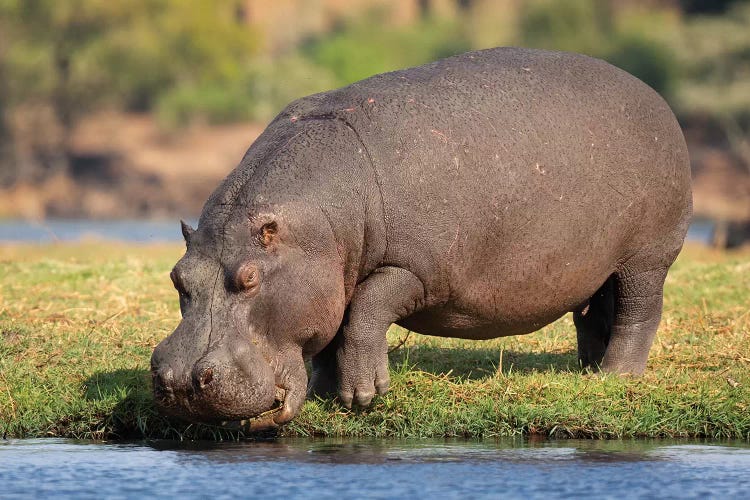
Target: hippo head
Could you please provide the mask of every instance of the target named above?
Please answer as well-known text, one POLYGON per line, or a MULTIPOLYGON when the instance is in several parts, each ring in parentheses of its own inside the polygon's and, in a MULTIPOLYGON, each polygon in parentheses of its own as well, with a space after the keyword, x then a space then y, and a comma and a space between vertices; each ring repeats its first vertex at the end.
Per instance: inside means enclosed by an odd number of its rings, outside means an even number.
POLYGON ((155 401, 162 412, 194 421, 212 422, 235 421, 263 416, 261 428, 285 423, 295 416, 305 399, 307 380, 304 358, 318 352, 333 339, 344 314, 344 287, 342 266, 330 224, 319 209, 303 207, 244 209, 220 218, 203 214, 196 231, 182 223, 187 251, 174 267, 170 276, 179 294, 182 319, 175 331, 156 347, 151 362, 155 401))

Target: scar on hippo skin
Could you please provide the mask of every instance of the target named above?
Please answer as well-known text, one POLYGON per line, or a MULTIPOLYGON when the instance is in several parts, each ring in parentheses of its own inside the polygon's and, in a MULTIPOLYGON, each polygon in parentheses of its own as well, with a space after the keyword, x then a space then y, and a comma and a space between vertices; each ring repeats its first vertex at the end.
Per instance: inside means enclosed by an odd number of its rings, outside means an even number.
POLYGON ((678 123, 665 101, 643 82, 604 61, 569 53, 502 47, 468 53, 423 66, 379 75, 343 88, 300 99, 286 107, 250 147, 240 163, 206 201, 196 230, 181 222, 187 249, 172 273, 184 316, 176 329, 155 348, 151 361, 156 405, 164 412, 194 421, 226 422, 252 420, 251 429, 283 425, 298 413, 306 397, 337 395, 343 406, 366 406, 389 386, 386 332, 392 323, 423 334, 479 340, 530 333, 572 311, 581 367, 620 374, 642 374, 661 318, 664 280, 683 243, 692 209, 688 152, 678 123), (313 358, 309 382, 304 359, 313 358))

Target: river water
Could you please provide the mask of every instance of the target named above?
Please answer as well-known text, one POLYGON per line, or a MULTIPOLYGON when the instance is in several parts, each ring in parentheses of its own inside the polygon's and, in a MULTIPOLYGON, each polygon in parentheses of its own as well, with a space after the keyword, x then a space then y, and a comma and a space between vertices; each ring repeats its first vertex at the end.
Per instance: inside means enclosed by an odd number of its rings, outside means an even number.
POLYGON ((750 498, 750 443, 698 443, 659 441, 585 441, 573 440, 530 442, 526 440, 483 441, 295 440, 207 444, 167 442, 101 443, 53 439, 0 440, 0 497, 5 498, 229 498, 411 498, 418 499, 533 498, 750 498))
MULTIPOLYGON (((174 242, 182 240, 179 220, 115 220, 55 219, 43 221, 28 221, 12 220, 0 221, 0 242, 4 241, 42 243, 65 241, 74 241, 86 239, 113 240, 142 243, 165 242, 174 242)), ((195 227, 197 221, 191 221, 195 227)))

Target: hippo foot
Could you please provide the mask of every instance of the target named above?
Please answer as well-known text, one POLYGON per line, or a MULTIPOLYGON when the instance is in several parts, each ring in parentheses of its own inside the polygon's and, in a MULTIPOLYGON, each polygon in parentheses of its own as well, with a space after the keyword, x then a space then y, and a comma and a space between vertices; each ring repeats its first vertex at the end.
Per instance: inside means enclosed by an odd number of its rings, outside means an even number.
POLYGON ((349 364, 344 356, 339 366, 341 373, 341 386, 338 394, 340 402, 347 408, 351 408, 353 404, 363 408, 369 406, 376 394, 383 395, 388 391, 390 380, 388 370, 387 355, 379 360, 368 359, 359 367, 357 362, 349 364), (375 374, 369 377, 363 374, 375 374))
POLYGON ((574 317, 579 335, 579 355, 583 363, 588 362, 597 366, 599 356, 603 353, 599 369, 603 372, 624 375, 641 375, 646 367, 649 350, 655 336, 661 317, 663 298, 663 286, 667 273, 668 266, 654 261, 650 253, 644 258, 637 255, 632 257, 624 268, 616 272, 591 301, 591 307, 585 316, 583 309, 574 317))

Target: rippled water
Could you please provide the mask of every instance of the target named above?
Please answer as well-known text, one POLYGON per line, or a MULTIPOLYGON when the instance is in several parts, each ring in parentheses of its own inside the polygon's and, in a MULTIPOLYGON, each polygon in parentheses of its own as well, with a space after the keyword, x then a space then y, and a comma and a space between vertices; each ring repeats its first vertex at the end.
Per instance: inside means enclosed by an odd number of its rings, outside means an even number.
POLYGON ((750 447, 749 443, 690 444, 655 441, 563 441, 530 443, 526 441, 483 441, 479 442, 282 440, 271 442, 200 445, 159 441, 117 444, 44 439, 0 441, 0 498, 64 497, 73 498, 199 497, 354 498, 564 498, 583 496, 593 498, 741 498, 750 496, 750 447))

